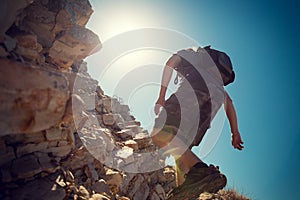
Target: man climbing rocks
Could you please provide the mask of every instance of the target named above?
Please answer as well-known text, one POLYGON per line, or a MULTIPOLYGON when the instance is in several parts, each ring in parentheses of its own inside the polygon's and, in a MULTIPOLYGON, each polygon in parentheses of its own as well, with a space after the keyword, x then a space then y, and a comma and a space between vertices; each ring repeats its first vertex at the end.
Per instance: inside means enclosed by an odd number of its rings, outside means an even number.
POLYGON ((232 135, 232 143, 233 147, 239 150, 243 149, 243 143, 238 128, 236 113, 231 98, 223 87, 234 81, 235 76, 230 59, 224 52, 218 51, 207 46, 203 48, 191 49, 182 50, 171 56, 167 62, 163 72, 159 96, 155 108, 156 119, 154 127, 151 133, 152 141, 166 153, 174 156, 176 162, 177 180, 178 187, 172 192, 171 196, 175 196, 188 188, 192 187, 197 183, 198 192, 215 192, 226 186, 226 177, 219 172, 218 168, 211 165, 209 166, 198 158, 191 150, 192 147, 199 145, 212 120, 223 103, 230 126, 232 135), (173 70, 177 70, 177 75, 174 81, 176 85, 180 77, 180 84, 176 92, 165 101, 166 91, 172 76, 173 70))

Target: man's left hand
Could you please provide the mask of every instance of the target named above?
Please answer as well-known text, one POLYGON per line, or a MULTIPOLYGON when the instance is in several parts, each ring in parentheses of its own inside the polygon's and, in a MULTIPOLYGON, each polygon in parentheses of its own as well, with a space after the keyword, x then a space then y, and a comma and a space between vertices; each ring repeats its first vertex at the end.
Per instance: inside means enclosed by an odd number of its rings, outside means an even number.
POLYGON ((240 134, 237 130, 237 132, 232 133, 232 139, 231 137, 232 146, 236 149, 241 150, 245 147, 243 145, 244 143, 241 138, 240 134))

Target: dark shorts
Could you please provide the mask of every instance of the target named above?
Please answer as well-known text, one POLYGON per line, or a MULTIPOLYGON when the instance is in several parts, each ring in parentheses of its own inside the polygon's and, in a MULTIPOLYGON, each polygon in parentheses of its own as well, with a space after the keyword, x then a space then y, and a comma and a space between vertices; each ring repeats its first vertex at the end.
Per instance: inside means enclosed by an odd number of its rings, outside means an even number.
POLYGON ((173 94, 166 100, 164 108, 158 115, 155 120, 154 128, 159 129, 168 132, 177 136, 186 144, 190 146, 190 148, 194 146, 198 146, 210 125, 211 117, 211 104, 209 99, 205 99, 207 95, 200 92, 194 91, 196 98, 188 98, 188 95, 184 95, 176 93, 173 94))

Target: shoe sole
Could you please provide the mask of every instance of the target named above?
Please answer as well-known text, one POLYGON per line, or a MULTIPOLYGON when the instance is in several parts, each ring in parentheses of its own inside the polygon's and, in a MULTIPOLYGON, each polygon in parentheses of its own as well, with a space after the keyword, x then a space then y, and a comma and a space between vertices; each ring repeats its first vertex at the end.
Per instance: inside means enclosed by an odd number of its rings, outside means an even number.
POLYGON ((201 193, 206 192, 211 193, 215 193, 226 186, 227 180, 225 175, 218 173, 214 174, 212 174, 206 177, 202 180, 199 182, 194 183, 189 185, 187 185, 180 190, 182 191, 175 194, 170 194, 172 195, 166 199, 169 200, 196 200, 199 196, 201 193))

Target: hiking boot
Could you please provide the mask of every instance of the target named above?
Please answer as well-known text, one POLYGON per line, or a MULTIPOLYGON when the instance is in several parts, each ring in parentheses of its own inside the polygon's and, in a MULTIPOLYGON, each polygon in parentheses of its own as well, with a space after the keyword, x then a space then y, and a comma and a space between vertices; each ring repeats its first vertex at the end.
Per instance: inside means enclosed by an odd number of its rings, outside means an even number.
POLYGON ((192 195, 194 192, 196 196, 203 192, 207 192, 214 193, 223 188, 224 188, 227 182, 225 175, 221 174, 218 167, 216 167, 212 165, 204 167, 198 167, 196 164, 195 166, 191 168, 189 172, 185 175, 185 181, 179 186, 173 190, 168 194, 168 198, 177 196, 179 194, 184 195, 192 195), (187 192, 188 191, 189 194, 186 194, 187 192), (189 190, 193 189, 193 191, 189 190))

